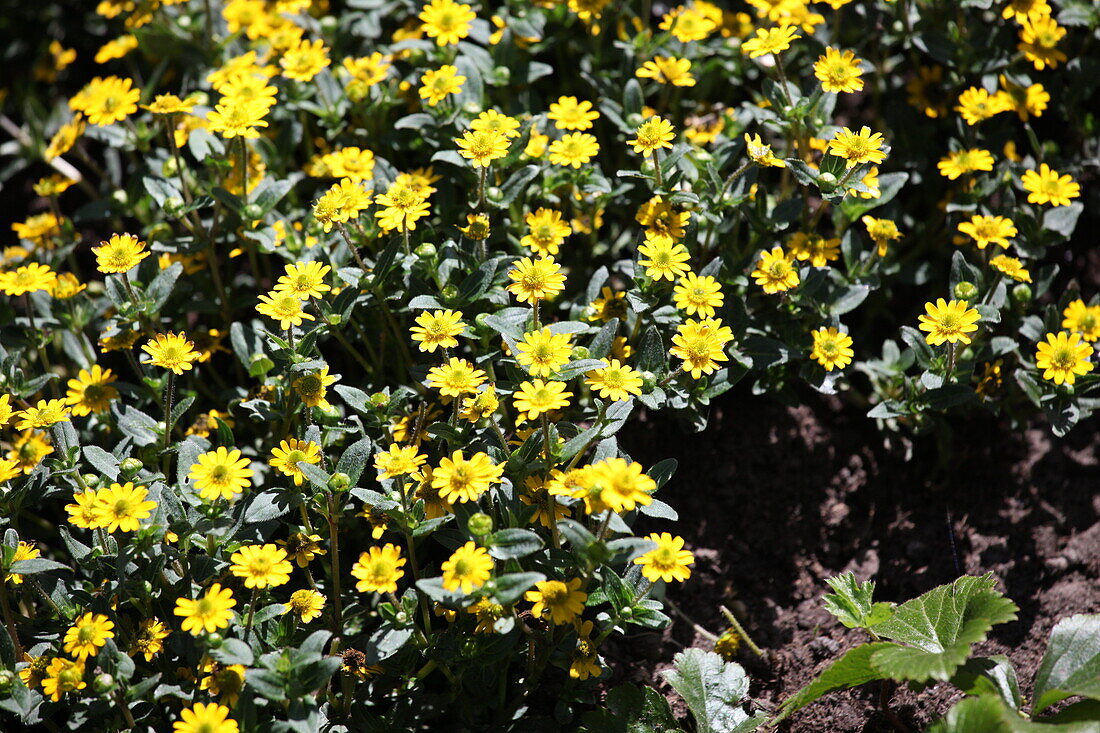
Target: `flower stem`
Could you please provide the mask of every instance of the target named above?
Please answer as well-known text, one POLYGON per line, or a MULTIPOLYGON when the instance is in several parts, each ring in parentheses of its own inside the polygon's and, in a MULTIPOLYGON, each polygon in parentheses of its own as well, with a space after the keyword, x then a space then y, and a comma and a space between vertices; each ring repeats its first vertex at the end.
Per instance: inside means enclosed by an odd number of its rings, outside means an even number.
POLYGON ((760 657, 765 657, 765 653, 760 649, 746 632, 733 613, 724 606, 720 606, 719 609, 738 635, 755 654, 760 657))

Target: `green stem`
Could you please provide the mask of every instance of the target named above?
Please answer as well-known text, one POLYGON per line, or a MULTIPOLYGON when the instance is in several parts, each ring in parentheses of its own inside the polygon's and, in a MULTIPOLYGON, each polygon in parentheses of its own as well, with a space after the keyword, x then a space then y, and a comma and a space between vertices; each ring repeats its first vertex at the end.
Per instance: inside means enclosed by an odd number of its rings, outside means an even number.
POLYGON ((173 371, 169 370, 167 376, 166 386, 164 398, 164 403, 165 425, 162 442, 162 467, 164 475, 167 479, 171 464, 171 458, 167 451, 171 440, 171 435, 173 427, 173 422, 171 417, 175 375, 173 371))
POLYGON ((731 611, 721 605, 719 609, 738 635, 755 654, 761 658, 765 657, 765 653, 759 648, 747 633, 731 611))

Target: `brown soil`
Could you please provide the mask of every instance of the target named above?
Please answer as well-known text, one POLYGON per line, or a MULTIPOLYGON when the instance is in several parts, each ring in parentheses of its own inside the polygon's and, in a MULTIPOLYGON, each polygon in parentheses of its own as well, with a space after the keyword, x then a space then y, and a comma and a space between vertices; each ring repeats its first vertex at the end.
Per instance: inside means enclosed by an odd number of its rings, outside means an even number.
MULTIPOLYGON (((605 650, 618 679, 649 683, 667 691, 659 675, 677 651, 687 646, 712 647, 683 616, 716 633, 725 629, 718 605, 734 608, 747 631, 769 656, 763 662, 743 648, 739 659, 753 678, 750 692, 757 708, 769 709, 799 689, 848 648, 865 640, 861 632, 845 629, 823 609, 824 578, 846 570, 877 581, 876 600, 902 602, 962 574, 993 573, 1006 594, 1020 606, 1019 620, 996 628, 978 654, 1007 654, 1016 667, 1026 697, 1054 622, 1075 613, 1100 611, 1100 436, 1093 425, 1081 425, 1064 440, 1054 439, 1042 424, 1017 433, 989 418, 957 424, 954 436, 940 449, 930 438, 916 442, 907 461, 904 447, 887 448, 872 421, 832 400, 789 409, 765 399, 737 395, 714 407, 707 432, 698 436, 662 422, 627 436, 623 441, 634 456, 676 457, 681 465, 661 497, 681 514, 676 527, 697 557, 693 577, 669 595, 683 613, 663 636, 638 635, 605 650)), ((834 693, 790 718, 781 731, 887 731, 893 729, 879 710, 876 684, 834 693)), ((947 684, 916 693, 903 688, 892 696, 892 707, 906 724, 918 730, 947 711, 958 697, 947 684)))

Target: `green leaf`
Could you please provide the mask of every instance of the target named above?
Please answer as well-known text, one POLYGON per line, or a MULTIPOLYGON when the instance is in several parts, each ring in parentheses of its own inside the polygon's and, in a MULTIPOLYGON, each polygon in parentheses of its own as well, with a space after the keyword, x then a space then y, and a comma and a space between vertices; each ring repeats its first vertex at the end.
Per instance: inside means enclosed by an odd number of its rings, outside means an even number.
POLYGON ((603 706, 599 709, 585 713, 581 720, 582 724, 581 733, 682 733, 667 701, 662 694, 648 686, 639 687, 631 684, 624 684, 608 692, 603 706))
POLYGON ((518 601, 525 591, 536 583, 545 580, 545 575, 533 572, 526 572, 522 573, 512 573, 503 575, 490 582, 493 596, 496 602, 505 606, 510 605, 518 601))
POLYGON ((544 544, 541 538, 533 531, 517 528, 499 530, 489 537, 489 554, 496 558, 504 560, 517 559, 529 555, 542 549, 544 544))
POLYGON ((993 625, 1015 620, 1018 607, 997 590, 991 573, 981 577, 965 576, 948 585, 941 586, 897 607, 890 619, 873 627, 875 634, 909 646, 895 646, 877 651, 872 661, 875 668, 895 679, 922 682, 932 679, 947 681, 968 658, 973 644, 984 641, 993 625))
POLYGON ((1053 628, 1047 650, 1035 679, 1034 688, 1034 713, 1039 713, 1053 704, 1070 696, 1079 695, 1100 700, 1100 614, 1085 615, 1081 614, 1064 619, 1053 628))
POLYGON ((742 727, 751 718, 740 705, 749 688, 749 682, 743 668, 734 662, 725 662, 719 654, 696 648, 691 648, 677 654, 673 660, 674 668, 663 673, 668 682, 684 700, 696 721, 697 729, 700 733, 726 733, 736 730, 753 730, 756 726, 742 727))
POLYGON ((885 677, 871 663, 872 656, 880 652, 900 647, 893 643, 877 642, 859 645, 834 662, 815 679, 781 704, 778 717, 771 722, 776 723, 828 693, 833 691, 855 687, 885 677))
POLYGON ((824 596, 825 608, 848 628, 867 628, 888 619, 892 612, 892 604, 883 602, 877 603, 871 602, 875 586, 871 580, 861 583, 857 582, 854 573, 850 571, 825 580, 835 593, 824 596))
POLYGON ((966 694, 971 696, 990 695, 997 695, 1011 708, 1018 709, 1021 703, 1021 697, 1016 672, 1008 658, 1001 655, 990 657, 981 657, 968 660, 956 673, 950 682, 966 694))
POLYGON ((1011 733, 1013 729, 1006 720, 1003 704, 998 697, 992 696, 966 697, 949 711, 945 718, 935 723, 928 729, 928 733, 973 733, 977 731, 984 733, 1011 733))

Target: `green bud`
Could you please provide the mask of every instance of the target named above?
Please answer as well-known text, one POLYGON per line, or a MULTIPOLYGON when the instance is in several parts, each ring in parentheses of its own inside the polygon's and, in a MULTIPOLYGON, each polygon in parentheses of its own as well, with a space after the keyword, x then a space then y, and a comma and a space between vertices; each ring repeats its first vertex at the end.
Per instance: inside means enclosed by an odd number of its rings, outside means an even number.
POLYGON ((641 114, 637 113, 633 113, 628 115, 626 121, 628 126, 635 128, 641 125, 645 120, 641 114))
POLYGON ((487 198, 491 201, 499 201, 503 198, 503 193, 502 189, 496 186, 489 186, 486 191, 487 198))
POLYGON ((578 345, 579 346, 574 346, 571 352, 571 359, 577 360, 588 359, 590 355, 589 349, 586 347, 578 345))
POLYGON ((343 319, 341 314, 335 313, 326 316, 326 322, 330 325, 340 325, 343 319))
POLYGON ((200 90, 189 93, 187 98, 194 101, 198 106, 207 106, 211 100, 208 93, 200 90))
POLYGON ((116 189, 111 195, 112 200, 119 204, 124 205, 128 204, 128 196, 127 192, 123 189, 116 189))
POLYGON ((399 624, 403 624, 408 623, 409 619, 408 615, 404 611, 400 611, 395 614, 395 619, 399 624))
POLYGON ((487 535, 493 531, 493 521, 491 516, 482 512, 478 512, 470 516, 467 523, 468 529, 474 536, 479 537, 487 535))
POLYGON ((437 254, 437 249, 435 245, 431 243, 423 243, 416 248, 415 253, 420 259, 433 259, 437 254))
POLYGON ((955 285, 953 292, 955 298, 957 299, 970 301, 978 295, 978 289, 974 284, 968 281, 961 281, 955 285))
POLYGON ((338 472, 331 476, 328 482, 328 487, 331 491, 338 492, 347 491, 351 484, 351 479, 346 473, 338 472))
POLYGON ((384 407, 389 404, 390 398, 387 394, 380 392, 376 392, 370 396, 370 401, 372 405, 379 408, 384 407))
POLYGON ((131 457, 123 460, 120 464, 120 468, 123 473, 131 475, 134 474, 142 468, 144 464, 139 458, 131 457))
POLYGON ((458 288, 452 284, 448 284, 442 288, 442 296, 447 300, 453 299, 457 296, 458 292, 458 288))
POLYGON ((498 66, 493 69, 492 73, 495 78, 496 79, 505 84, 509 82, 511 77, 511 69, 506 66, 498 66))
POLYGON ((654 388, 658 382, 658 378, 657 375, 650 371, 643 371, 640 375, 643 381, 643 390, 648 392, 654 388))
POLYGON ((102 694, 111 691, 115 686, 115 678, 110 674, 106 673, 102 673, 97 675, 93 683, 93 690, 98 694, 102 694))
POLYGON ((210 648, 216 649, 221 647, 224 642, 224 638, 219 632, 213 632, 206 636, 207 643, 210 648))
POLYGON ((6 695, 10 693, 15 681, 15 675, 11 670, 3 669, 0 672, 0 694, 6 695))
POLYGON ((97 488, 100 484, 100 476, 96 474, 88 473, 83 475, 83 480, 86 485, 90 488, 97 488))
POLYGON ((834 174, 827 172, 822 172, 819 177, 819 181, 822 186, 831 189, 835 187, 838 182, 834 174))
POLYGON ((1031 286, 1025 283, 1020 283, 1014 287, 1011 294, 1014 302, 1021 305, 1026 304, 1031 302, 1033 298, 1033 292, 1031 286))
POLYGON ((179 168, 175 157, 169 157, 162 166, 162 175, 166 178, 172 178, 178 174, 179 168))
POLYGON ((252 203, 245 206, 242 211, 242 216, 247 219, 253 220, 261 218, 264 213, 263 207, 255 203, 252 203))
POLYGON ((483 111, 483 107, 479 102, 471 100, 465 103, 462 108, 467 114, 476 115, 483 111))
POLYGON ((326 15, 321 18, 320 24, 322 32, 327 36, 330 36, 336 32, 338 25, 338 21, 336 17, 332 15, 326 15))

